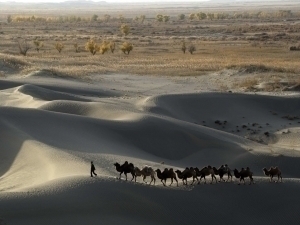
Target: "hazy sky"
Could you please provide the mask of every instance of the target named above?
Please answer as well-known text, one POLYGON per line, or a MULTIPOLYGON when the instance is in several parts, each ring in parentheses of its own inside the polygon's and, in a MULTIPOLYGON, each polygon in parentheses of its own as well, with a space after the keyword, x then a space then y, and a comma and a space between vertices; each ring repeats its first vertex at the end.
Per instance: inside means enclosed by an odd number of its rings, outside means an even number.
MULTIPOLYGON (((209 1, 207 0, 103 0, 109 3, 120 2, 132 2, 136 3, 151 2, 185 2, 194 2, 209 1)), ((24 2, 31 3, 48 2, 62 2, 65 0, 0 0, 0 2, 24 2)), ((93 1, 96 2, 98 1, 96 0, 95 0, 93 1)), ((101 1, 102 0, 98 0, 99 1, 101 1)))

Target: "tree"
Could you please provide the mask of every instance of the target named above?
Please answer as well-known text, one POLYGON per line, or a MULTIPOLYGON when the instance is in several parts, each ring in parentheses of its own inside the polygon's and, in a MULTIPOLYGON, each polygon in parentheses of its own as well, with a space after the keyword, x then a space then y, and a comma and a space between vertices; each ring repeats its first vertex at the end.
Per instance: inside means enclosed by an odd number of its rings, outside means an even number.
POLYGON ((99 52, 100 48, 96 42, 92 39, 91 39, 86 43, 85 48, 85 49, 91 53, 93 55, 95 55, 98 50, 99 52))
POLYGON ((33 42, 35 46, 36 51, 39 52, 40 49, 44 46, 43 42, 42 42, 38 40, 34 40, 33 42))
POLYGON ((144 15, 140 15, 140 17, 139 17, 141 21, 141 23, 145 23, 144 22, 146 18, 146 16, 144 15))
POLYGON ((109 47, 111 51, 111 53, 114 53, 115 47, 115 42, 111 41, 109 44, 109 47))
POLYGON ((196 14, 195 13, 191 13, 189 16, 189 19, 192 20, 196 19, 196 14))
POLYGON ((214 18, 214 14, 212 13, 207 13, 207 18, 210 18, 208 19, 213 20, 214 18))
POLYGON ((129 55, 130 51, 134 50, 133 49, 133 45, 132 44, 128 42, 124 42, 121 47, 122 48, 120 48, 123 53, 129 55))
POLYGON ((111 19, 111 16, 107 14, 105 14, 104 17, 104 21, 107 22, 111 19))
POLYGON ((121 13, 119 16, 119 20, 123 23, 125 19, 123 15, 121 13))
POLYGON ((55 45, 56 51, 57 49, 60 54, 62 50, 63 50, 64 46, 65 45, 61 42, 56 42, 55 45))
POLYGON ((201 12, 197 13, 196 15, 198 19, 198 20, 202 20, 207 18, 207 15, 205 13, 201 12))
POLYGON ((170 20, 170 16, 166 15, 163 16, 163 21, 166 22, 168 22, 170 20))
POLYGON ((170 16, 166 15, 159 14, 156 16, 156 20, 159 22, 168 22, 170 20, 170 16))
POLYGON ((7 22, 9 23, 13 22, 11 21, 13 20, 11 15, 8 15, 7 18, 7 22))
POLYGON ((163 22, 163 15, 162 14, 158 14, 157 16, 156 14, 156 20, 159 22, 163 22))
POLYGON ((77 43, 73 44, 73 45, 75 49, 75 52, 78 53, 79 51, 79 47, 78 43, 77 43))
POLYGON ((110 48, 109 44, 111 43, 107 41, 103 41, 101 45, 100 44, 99 52, 102 54, 106 53, 110 48))
POLYGON ((94 14, 91 18, 91 20, 92 22, 97 21, 98 17, 98 15, 94 14))
POLYGON ((185 41, 182 41, 181 45, 181 49, 184 54, 185 54, 187 48, 186 45, 185 41))
POLYGON ((185 14, 181 14, 179 15, 178 16, 179 21, 180 20, 184 20, 185 18, 185 14))
POLYGON ((188 51, 191 53, 189 54, 193 54, 196 50, 196 49, 195 45, 191 44, 190 46, 189 44, 188 51))
POLYGON ((129 34, 130 30, 130 26, 126 24, 122 24, 120 28, 121 32, 126 36, 129 34))
POLYGON ((27 52, 30 48, 30 47, 26 40, 20 41, 22 40, 18 40, 19 53, 25 56, 26 56, 27 52))

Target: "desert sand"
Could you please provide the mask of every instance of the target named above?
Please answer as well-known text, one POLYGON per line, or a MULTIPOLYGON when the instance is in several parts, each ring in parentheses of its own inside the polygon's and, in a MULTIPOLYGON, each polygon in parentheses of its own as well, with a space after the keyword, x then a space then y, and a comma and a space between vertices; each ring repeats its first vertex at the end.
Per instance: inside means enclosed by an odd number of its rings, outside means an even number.
POLYGON ((296 195, 300 187, 299 156, 299 121, 300 105, 299 96, 295 93, 285 93, 275 97, 272 93, 255 93, 221 92, 206 84, 212 80, 211 76, 194 78, 189 82, 186 78, 176 77, 141 76, 113 74, 96 76, 87 82, 80 80, 48 76, 44 70, 27 75, 1 79, 0 84, 1 123, 0 204, 0 214, 4 224, 191 224, 298 224, 300 217, 298 211, 300 200, 296 195), (249 166, 254 173, 254 185, 238 185, 238 179, 225 183, 192 185, 184 186, 180 180, 178 185, 164 187, 158 178, 155 185, 143 184, 141 177, 137 178, 137 182, 128 181, 115 179, 119 176, 113 165, 116 162, 122 163, 126 160, 141 168, 146 165, 161 169, 167 168, 182 169, 192 166, 201 168, 210 165, 218 167, 222 164, 227 164, 233 169, 249 166), (280 166, 283 173, 283 183, 271 183, 263 173, 262 167, 280 166), (90 161, 94 161, 98 176, 90 178, 90 161))

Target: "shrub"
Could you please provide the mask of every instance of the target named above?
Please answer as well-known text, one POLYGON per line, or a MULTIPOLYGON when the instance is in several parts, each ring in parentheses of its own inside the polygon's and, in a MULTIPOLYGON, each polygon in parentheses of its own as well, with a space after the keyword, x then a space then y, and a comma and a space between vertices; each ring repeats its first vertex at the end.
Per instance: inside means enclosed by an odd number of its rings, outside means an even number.
POLYGON ((104 41, 103 41, 99 48, 99 52, 102 54, 106 53, 110 48, 110 42, 104 41))
POLYGON ((96 42, 92 39, 91 39, 86 43, 85 48, 85 49, 91 53, 93 55, 95 55, 98 50, 99 52, 100 48, 96 42))
POLYGON ((191 13, 189 16, 189 19, 192 20, 196 19, 196 14, 195 13, 191 13))
POLYGON ((140 17, 139 17, 141 21, 141 23, 145 23, 144 22, 146 18, 146 16, 144 15, 140 15, 140 17))
POLYGON ((79 51, 79 47, 78 43, 77 43, 73 44, 73 45, 75 49, 75 52, 78 53, 79 51))
POLYGON ((111 53, 114 53, 115 47, 115 42, 111 41, 109 44, 109 47, 111 51, 111 53))
POLYGON ((107 14, 105 14, 104 17, 104 21, 107 22, 111 19, 111 16, 107 14))
POLYGON ((163 21, 166 22, 168 22, 170 20, 170 16, 166 15, 163 16, 163 21))
POLYGON ((121 51, 125 54, 128 54, 129 56, 130 51, 134 50, 133 49, 133 45, 132 44, 128 42, 124 42, 121 47, 121 49, 120 47, 121 51))
POLYGON ((27 52, 30 48, 30 47, 26 40, 20 41, 19 39, 18 41, 19 53, 25 56, 26 56, 27 52))
POLYGON ((186 45, 185 41, 182 41, 181 46, 181 51, 185 54, 187 48, 186 45))
POLYGON ((189 44, 188 51, 191 53, 189 54, 193 54, 196 50, 196 49, 195 45, 191 44, 190 46, 189 44))
POLYGON ((185 18, 185 14, 181 14, 179 15, 178 16, 179 21, 180 20, 184 20, 185 18))
POLYGON ((13 16, 9 15, 7 17, 7 22, 10 23, 12 22, 12 17, 13 16))
POLYGON ((91 18, 91 20, 92 22, 97 21, 98 17, 98 15, 94 14, 91 18))
POLYGON ((62 49, 63 51, 64 45, 62 42, 56 42, 55 45, 56 50, 60 53, 61 53, 62 49))
POLYGON ((122 24, 120 28, 121 32, 126 36, 129 34, 130 30, 130 29, 129 25, 125 24, 122 24))
POLYGON ((158 14, 157 16, 156 14, 156 20, 159 22, 163 22, 163 15, 162 14, 158 14))
POLYGON ((44 46, 43 42, 39 41, 40 40, 37 40, 33 41, 33 42, 35 46, 36 51, 39 52, 40 49, 44 46))

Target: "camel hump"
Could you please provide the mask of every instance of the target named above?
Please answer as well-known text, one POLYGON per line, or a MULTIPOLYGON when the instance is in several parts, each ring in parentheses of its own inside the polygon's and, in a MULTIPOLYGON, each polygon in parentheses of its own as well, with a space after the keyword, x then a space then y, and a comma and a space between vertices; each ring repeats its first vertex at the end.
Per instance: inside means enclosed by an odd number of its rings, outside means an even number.
POLYGON ((173 171, 173 168, 170 168, 169 171, 173 171))

